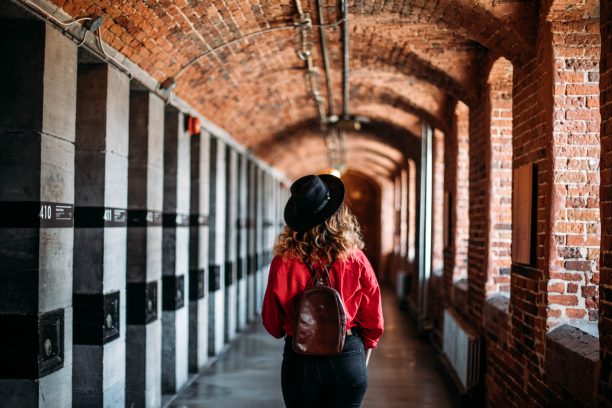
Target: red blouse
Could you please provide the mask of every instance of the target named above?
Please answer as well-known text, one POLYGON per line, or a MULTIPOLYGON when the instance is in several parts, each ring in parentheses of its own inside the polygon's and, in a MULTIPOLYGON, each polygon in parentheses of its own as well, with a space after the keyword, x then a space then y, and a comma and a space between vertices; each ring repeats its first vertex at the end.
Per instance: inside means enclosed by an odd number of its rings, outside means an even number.
MULTIPOLYGON (((383 332, 383 319, 381 303, 380 289, 374 271, 362 250, 358 250, 345 261, 335 261, 330 270, 331 285, 340 293, 344 303, 347 320, 347 330, 353 327, 359 327, 366 348, 375 348, 383 332)), ((262 317, 264 326, 271 335, 277 338, 294 334, 294 325, 293 318, 298 296, 302 294, 312 279, 311 274, 306 266, 298 259, 276 256, 272 259, 267 287, 263 302, 262 317)), ((320 265, 314 264, 315 271, 321 269, 320 265)))

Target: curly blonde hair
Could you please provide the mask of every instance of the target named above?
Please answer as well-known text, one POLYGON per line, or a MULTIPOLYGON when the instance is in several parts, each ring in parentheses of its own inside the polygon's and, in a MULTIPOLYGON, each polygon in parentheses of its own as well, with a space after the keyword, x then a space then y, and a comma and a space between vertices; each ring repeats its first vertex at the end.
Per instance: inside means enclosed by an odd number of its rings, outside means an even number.
POLYGON ((306 259, 313 263, 323 259, 327 261, 338 259, 345 260, 356 250, 364 247, 360 226, 356 218, 345 204, 342 204, 338 210, 326 221, 304 232, 296 232, 286 225, 279 235, 274 246, 274 254, 279 256, 296 258, 302 260, 306 259))

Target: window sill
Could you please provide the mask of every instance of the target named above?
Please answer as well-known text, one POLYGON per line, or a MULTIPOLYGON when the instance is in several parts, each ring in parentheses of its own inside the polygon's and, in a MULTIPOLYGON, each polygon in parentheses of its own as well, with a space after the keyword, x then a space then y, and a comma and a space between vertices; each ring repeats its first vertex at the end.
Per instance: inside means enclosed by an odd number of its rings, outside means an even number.
POLYGON ((574 401, 583 401, 588 406, 597 406, 600 365, 599 339, 577 328, 566 324, 550 332, 547 336, 546 365, 546 371, 549 377, 549 386, 560 395, 566 395, 565 399, 571 406, 574 401))

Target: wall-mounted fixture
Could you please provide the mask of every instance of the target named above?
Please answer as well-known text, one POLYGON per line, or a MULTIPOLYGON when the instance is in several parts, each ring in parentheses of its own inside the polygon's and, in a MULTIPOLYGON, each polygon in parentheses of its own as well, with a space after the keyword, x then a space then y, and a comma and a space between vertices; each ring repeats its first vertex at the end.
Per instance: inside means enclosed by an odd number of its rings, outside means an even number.
POLYGON ((191 136, 199 135, 201 131, 201 122, 199 118, 194 116, 188 115, 187 115, 185 119, 185 130, 188 131, 191 136))
POLYGON ((175 78, 173 77, 167 77, 160 85, 160 89, 164 90, 169 92, 170 91, 175 88, 176 84, 175 78))
POLYGON ((96 15, 92 15, 89 20, 87 20, 84 24, 85 27, 90 31, 94 32, 98 30, 101 26, 104 20, 105 19, 101 16, 96 15))

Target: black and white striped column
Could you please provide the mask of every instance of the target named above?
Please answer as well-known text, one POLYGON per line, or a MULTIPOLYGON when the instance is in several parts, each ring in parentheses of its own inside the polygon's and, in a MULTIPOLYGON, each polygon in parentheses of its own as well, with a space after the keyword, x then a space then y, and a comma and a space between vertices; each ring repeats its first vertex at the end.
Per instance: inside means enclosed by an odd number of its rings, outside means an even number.
POLYGON ((273 176, 268 172, 264 172, 264 187, 263 210, 264 215, 263 222, 263 257, 262 280, 263 281, 262 296, 267 285, 269 270, 274 239, 274 215, 276 207, 276 201, 274 187, 275 182, 273 176))
POLYGON ((254 319, 257 315, 256 298, 256 274, 258 266, 257 257, 256 233, 255 224, 257 201, 257 172, 256 167, 253 161, 249 159, 247 163, 247 245, 248 252, 247 301, 247 314, 249 321, 254 319))
POLYGON ((162 344, 160 311, 161 307, 162 243, 162 229, 164 138, 164 102, 158 97, 146 91, 131 91, 130 96, 130 121, 128 183, 128 230, 127 253, 127 283, 126 382, 126 407, 157 407, 161 405, 161 366, 162 344))
POLYGON ((225 332, 225 342, 231 341, 236 335, 238 318, 237 313, 238 309, 237 288, 237 255, 236 251, 237 245, 237 233, 238 175, 237 170, 238 158, 237 151, 228 146, 226 149, 226 183, 225 206, 225 238, 224 242, 225 252, 225 332))
POLYGON ((256 310, 257 315, 261 312, 263 297, 265 283, 263 279, 264 259, 264 244, 265 240, 264 229, 264 222, 265 212, 264 208, 265 202, 265 177, 264 172, 258 165, 256 175, 257 182, 256 189, 256 207, 255 218, 256 240, 256 251, 257 267, 255 280, 256 310))
POLYGON ((208 353, 212 356, 219 354, 224 347, 225 321, 225 306, 224 301, 225 293, 224 289, 225 285, 225 227, 226 182, 225 178, 226 174, 225 164, 226 160, 226 145, 216 137, 211 137, 210 146, 210 214, 209 237, 209 331, 209 342, 208 353))
POLYGON ((247 299, 248 253, 247 240, 248 198, 248 194, 247 185, 248 187, 247 172, 248 160, 246 155, 240 154, 238 158, 238 211, 237 234, 237 246, 236 251, 238 263, 237 262, 238 302, 238 329, 241 330, 245 328, 248 320, 247 307, 247 299))
POLYGON ((1 81, 0 88, 0 212, 0 326, 0 405, 20 407, 41 406, 68 407, 72 406, 72 279, 74 172, 74 153, 76 98, 77 47, 58 31, 41 22, 19 21, 18 25, 0 22, 0 53, 4 61, 0 66, 1 81))
POLYGON ((188 309, 185 305, 185 295, 188 291, 189 249, 190 163, 190 136, 185 130, 183 113, 168 107, 165 118, 164 145, 164 173, 162 278, 162 393, 167 394, 175 394, 188 380, 188 309))
POLYGON ((77 406, 125 406, 125 318, 127 191, 129 107, 129 79, 125 74, 105 64, 81 64, 78 69, 75 174, 74 291, 73 303, 74 313, 74 333, 73 404, 77 406))
POLYGON ((206 364, 208 355, 208 300, 206 296, 208 288, 208 277, 209 201, 209 165, 210 137, 208 133, 202 133, 191 138, 191 204, 190 239, 189 243, 190 249, 189 260, 190 264, 189 275, 189 372, 197 373, 206 364))

